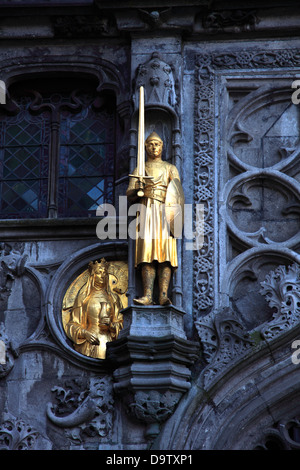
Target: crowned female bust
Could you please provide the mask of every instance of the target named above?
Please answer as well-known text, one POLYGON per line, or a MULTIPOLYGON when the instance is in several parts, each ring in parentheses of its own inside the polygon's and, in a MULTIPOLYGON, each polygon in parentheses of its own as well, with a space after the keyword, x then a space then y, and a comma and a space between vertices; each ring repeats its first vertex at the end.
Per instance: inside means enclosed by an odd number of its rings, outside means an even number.
POLYGON ((70 318, 65 327, 66 335, 73 341, 75 350, 84 355, 96 358, 104 359, 106 355, 106 343, 117 338, 123 322, 123 316, 119 313, 122 308, 119 296, 110 289, 109 280, 108 264, 103 257, 100 262, 90 262, 88 268, 88 280, 78 292, 73 306, 71 311, 70 318))

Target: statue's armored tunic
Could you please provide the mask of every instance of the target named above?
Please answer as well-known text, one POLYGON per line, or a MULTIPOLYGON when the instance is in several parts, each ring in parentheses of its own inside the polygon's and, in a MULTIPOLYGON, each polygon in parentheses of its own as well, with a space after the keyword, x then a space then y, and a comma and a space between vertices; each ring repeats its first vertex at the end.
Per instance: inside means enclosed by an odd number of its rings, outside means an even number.
MULTIPOLYGON (((152 263, 154 260, 160 263, 169 262, 174 269, 178 266, 177 257, 177 246, 176 241, 170 233, 170 229, 167 222, 164 207, 166 192, 169 182, 175 178, 179 179, 179 174, 177 168, 173 165, 163 160, 155 161, 147 160, 145 167, 147 176, 152 176, 154 179, 147 179, 144 188, 144 197, 138 201, 146 207, 142 224, 138 227, 139 235, 136 242, 135 265, 137 266, 141 263, 152 263)), ((135 178, 130 178, 128 190, 134 189, 136 184, 135 178)), ((133 173, 137 175, 137 167, 133 173)))

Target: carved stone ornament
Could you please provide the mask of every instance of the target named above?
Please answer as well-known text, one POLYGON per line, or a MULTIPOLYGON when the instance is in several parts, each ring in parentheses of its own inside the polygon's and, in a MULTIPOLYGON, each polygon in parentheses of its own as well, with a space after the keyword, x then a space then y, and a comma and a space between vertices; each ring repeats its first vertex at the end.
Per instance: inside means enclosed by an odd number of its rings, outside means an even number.
POLYGON ((300 430, 300 422, 299 417, 300 416, 281 421, 268 429, 265 430, 262 437, 259 439, 259 443, 255 444, 254 450, 299 450, 300 448, 299 436, 300 430))
POLYGON ((56 37, 98 37, 104 36, 105 37, 110 36, 116 33, 116 29, 112 23, 111 19, 106 16, 99 17, 96 15, 92 16, 88 16, 80 15, 73 16, 67 15, 69 16, 58 16, 52 17, 52 21, 53 25, 54 33, 56 37))
POLYGON ((223 11, 215 11, 211 12, 203 18, 203 27, 209 31, 216 33, 222 31, 232 31, 236 32, 243 31, 249 31, 253 30, 257 21, 256 12, 255 10, 227 10, 223 11))
POLYGON ((52 390, 56 397, 56 404, 48 403, 47 408, 47 417, 53 424, 61 428, 65 429, 65 433, 72 443, 79 445, 90 438, 103 438, 108 436, 112 428, 114 405, 112 383, 110 377, 92 377, 87 387, 79 381, 75 379, 72 383, 66 384, 65 388, 55 386, 52 390))
POLYGON ((239 318, 237 313, 228 308, 206 315, 195 323, 202 345, 204 358, 207 363, 201 374, 206 388, 226 370, 230 369, 234 363, 239 361, 249 353, 269 341, 274 339, 284 332, 299 324, 300 318, 300 267, 297 263, 288 267, 280 266, 266 276, 266 280, 261 283, 262 287, 260 293, 265 296, 270 306, 274 308, 273 318, 254 329, 248 330, 239 318))
POLYGON ((175 80, 171 66, 162 60, 157 52, 154 52, 149 61, 138 66, 135 81, 135 93, 134 98, 135 108, 138 109, 139 99, 139 90, 142 85, 145 91, 145 102, 147 107, 158 106, 174 109, 176 105, 177 99, 175 89, 175 80))
POLYGON ((3 323, 0 323, 0 378, 7 376, 14 366, 15 359, 18 355, 16 351, 13 347, 8 337, 5 332, 5 328, 3 323))
POLYGON ((150 440, 156 436, 159 432, 159 426, 169 418, 173 413, 182 395, 182 392, 172 392, 170 391, 162 392, 154 390, 147 391, 137 391, 132 398, 132 400, 128 405, 128 409, 131 416, 135 419, 147 425, 146 434, 146 438, 150 440))
POLYGON ((114 382, 114 392, 123 402, 131 418, 146 424, 145 437, 151 441, 159 432, 160 425, 170 417, 182 396, 191 386, 190 380, 191 374, 190 366, 197 360, 199 353, 199 345, 186 339, 183 324, 184 311, 178 309, 172 305, 163 307, 159 305, 143 307, 135 305, 124 310, 124 327, 117 341, 109 343, 107 349, 107 356, 114 370, 113 374, 114 382))
POLYGON ((18 243, 11 246, 5 243, 1 243, 0 248, 0 295, 2 299, 6 292, 10 293, 12 281, 15 279, 15 276, 21 276, 25 270, 25 266, 28 256, 23 254, 24 248, 24 243, 18 243))
POLYGON ((238 317, 231 309, 227 308, 219 312, 214 312, 202 318, 195 323, 203 348, 204 357, 208 364, 204 369, 202 373, 203 380, 206 387, 212 382, 214 378, 220 374, 236 360, 253 348, 254 342, 250 335, 238 318, 238 317))
MULTIPOLYGON (((291 84, 284 87, 279 83, 283 73, 294 74, 300 66, 300 49, 265 50, 248 48, 247 50, 217 51, 195 56, 194 171, 194 204, 202 204, 204 208, 204 244, 199 250, 194 250, 193 312, 195 321, 202 321, 203 316, 221 308, 229 306, 229 300, 232 296, 231 285, 238 269, 238 256, 251 259, 265 256, 263 248, 267 246, 269 250, 288 264, 296 257, 296 248, 299 244, 299 184, 295 178, 299 157, 299 131, 291 129, 299 108, 291 103, 291 84), (250 92, 243 90, 243 82, 247 73, 248 84, 250 75, 262 83, 250 92), (273 207, 277 212, 276 219, 285 221, 283 230, 275 225, 272 215, 273 207), (258 207, 265 189, 263 221, 258 216, 258 207), (274 122, 269 121, 264 124, 271 132, 263 134, 260 123, 272 117, 274 122), (216 187, 216 161, 219 165, 220 187, 216 187), (223 95, 232 100, 229 108, 225 111, 223 95), (275 79, 266 83, 263 75, 265 71, 275 79), (288 127, 280 126, 284 131, 280 134, 278 119, 281 124, 290 123, 288 127), (216 295, 216 285, 221 285, 220 293, 216 295), (234 90, 231 97, 230 84, 234 82, 234 90), (236 269, 229 264, 234 257, 236 269), (286 135, 286 127, 294 133, 286 135), (252 215, 251 226, 247 223, 252 215), (218 246, 218 257, 214 252, 218 246), (260 118, 253 119, 253 113, 260 118), (280 204, 276 209, 275 201, 280 204), (228 238, 229 244, 223 241, 228 238)), ((210 17, 212 29, 225 28, 226 21, 230 27, 231 19, 223 14, 210 17)), ((247 17, 242 15, 240 27, 247 23, 247 17)), ((248 265, 245 261, 245 278, 248 265)))
POLYGON ((265 296, 269 304, 274 310, 273 318, 271 322, 262 326, 260 330, 262 335, 266 339, 272 339, 284 331, 291 328, 300 321, 300 267, 297 263, 287 267, 283 266, 279 266, 277 269, 266 276, 266 280, 261 283, 262 287, 260 293, 265 296))
POLYGON ((171 16, 172 10, 172 8, 166 8, 168 9, 160 10, 150 10, 148 11, 143 9, 139 9, 138 12, 140 17, 145 23, 149 25, 150 29, 157 29, 161 27, 162 25, 166 23, 171 16))
MULTIPOLYGON (((0 309, 6 311, 8 298, 14 294, 12 290, 16 279, 23 275, 25 271, 25 267, 28 256, 24 254, 24 243, 15 243, 12 245, 5 243, 0 243, 0 309)), ((17 356, 16 347, 13 340, 15 338, 9 338, 5 327, 5 323, 0 323, 0 378, 5 376, 10 372, 14 365, 14 360, 17 356)))
POLYGON ((36 446, 36 442, 39 435, 39 433, 30 426, 26 424, 23 420, 16 418, 10 415, 3 423, 0 427, 0 450, 35 450, 36 446))

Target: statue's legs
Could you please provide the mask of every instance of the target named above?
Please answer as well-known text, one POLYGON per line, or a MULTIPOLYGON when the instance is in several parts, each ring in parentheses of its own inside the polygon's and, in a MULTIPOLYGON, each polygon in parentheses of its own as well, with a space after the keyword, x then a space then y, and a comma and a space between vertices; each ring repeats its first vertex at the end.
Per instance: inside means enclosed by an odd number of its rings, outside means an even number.
POLYGON ((144 291, 144 296, 138 299, 134 299, 135 304, 147 305, 151 305, 153 302, 153 294, 154 282, 156 274, 156 270, 154 265, 149 263, 144 263, 141 270, 142 272, 143 287, 144 291))
POLYGON ((166 263, 160 263, 158 266, 158 273, 159 295, 159 301, 160 305, 170 305, 171 301, 168 297, 168 290, 170 282, 171 276, 171 267, 169 263, 165 262, 166 263))

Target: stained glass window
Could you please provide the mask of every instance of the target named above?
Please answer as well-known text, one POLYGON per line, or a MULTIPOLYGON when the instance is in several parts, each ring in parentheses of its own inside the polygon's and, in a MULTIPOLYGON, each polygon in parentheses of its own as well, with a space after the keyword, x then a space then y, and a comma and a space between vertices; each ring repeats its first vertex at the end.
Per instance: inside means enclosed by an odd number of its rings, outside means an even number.
POLYGON ((64 112, 61 121, 59 172, 59 215, 65 215, 69 217, 77 217, 94 214, 100 203, 113 203, 114 163, 114 114, 105 109, 101 111, 94 111, 90 102, 80 113, 75 115, 70 112, 64 112))
POLYGON ((15 116, 11 116, 1 120, 0 125, 0 209, 1 218, 23 218, 46 217, 47 211, 47 201, 48 175, 49 161, 48 157, 49 137, 49 123, 47 115, 43 114, 37 117, 32 115, 28 112, 28 103, 23 101, 20 105, 20 112, 15 116))
POLYGON ((58 217, 80 217, 95 216, 98 205, 104 202, 113 203, 115 138, 115 114, 110 100, 102 101, 100 106, 96 107, 95 94, 89 90, 77 95, 74 102, 74 92, 68 89, 52 92, 46 86, 30 96, 18 94, 14 101, 19 111, 13 116, 1 115, 0 120, 0 219, 47 217, 49 201, 55 201, 58 217), (59 141, 54 151, 53 139, 59 141), (51 178, 57 182, 53 185, 48 183, 51 178), (49 173, 57 168, 55 176, 49 173))

